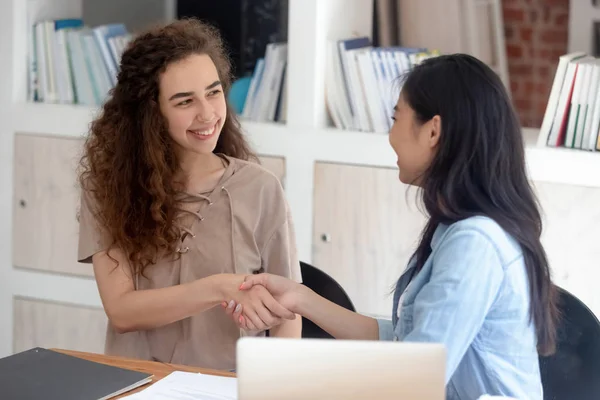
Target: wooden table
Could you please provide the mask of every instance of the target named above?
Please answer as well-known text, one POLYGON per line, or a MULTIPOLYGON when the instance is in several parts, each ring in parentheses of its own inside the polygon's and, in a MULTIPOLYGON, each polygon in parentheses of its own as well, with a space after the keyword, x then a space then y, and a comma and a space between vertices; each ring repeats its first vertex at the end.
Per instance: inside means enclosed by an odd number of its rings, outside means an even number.
POLYGON ((51 350, 95 362, 154 375, 153 382, 119 396, 112 399, 118 399, 137 392, 146 388, 153 383, 163 378, 174 371, 179 371, 200 373, 220 376, 235 377, 234 373, 223 371, 180 365, 135 359, 92 353, 73 351, 71 350, 57 349, 52 348, 51 350))

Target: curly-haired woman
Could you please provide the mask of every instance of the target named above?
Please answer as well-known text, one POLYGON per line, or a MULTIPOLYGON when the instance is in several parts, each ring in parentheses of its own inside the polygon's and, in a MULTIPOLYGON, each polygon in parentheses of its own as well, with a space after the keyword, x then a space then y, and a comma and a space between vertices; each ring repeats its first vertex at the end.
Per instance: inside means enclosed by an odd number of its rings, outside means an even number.
POLYGON ((274 175, 259 166, 226 102, 226 94, 231 82, 230 66, 222 41, 215 29, 194 19, 186 19, 149 30, 137 36, 123 53, 117 82, 97 119, 93 121, 84 149, 79 179, 82 190, 78 258, 80 262, 92 263, 101 299, 109 320, 105 352, 111 354, 221 369, 235 368, 235 343, 241 332, 218 305, 232 298, 245 305, 245 313, 261 335, 268 326, 276 325, 272 318, 283 318, 283 323, 269 332, 271 336, 300 337, 302 320, 282 307, 262 288, 250 293, 238 291, 245 275, 265 271, 297 280, 301 279, 290 212, 281 185, 274 175))

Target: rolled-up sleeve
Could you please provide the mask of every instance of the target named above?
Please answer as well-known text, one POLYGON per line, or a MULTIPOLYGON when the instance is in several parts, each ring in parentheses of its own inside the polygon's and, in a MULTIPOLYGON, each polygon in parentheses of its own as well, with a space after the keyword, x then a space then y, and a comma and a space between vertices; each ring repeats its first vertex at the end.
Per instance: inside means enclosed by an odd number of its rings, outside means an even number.
POLYGON ((392 321, 385 319, 377 319, 378 326, 379 330, 379 340, 382 341, 391 341, 393 340, 394 332, 392 321))

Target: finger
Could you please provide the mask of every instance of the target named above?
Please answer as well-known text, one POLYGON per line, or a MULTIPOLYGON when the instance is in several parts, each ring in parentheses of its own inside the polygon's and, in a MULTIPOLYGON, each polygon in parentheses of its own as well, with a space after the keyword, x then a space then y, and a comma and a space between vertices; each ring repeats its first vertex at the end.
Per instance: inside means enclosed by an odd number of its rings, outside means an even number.
POLYGON ((235 321, 238 321, 240 316, 241 316, 243 311, 243 307, 242 304, 238 304, 233 311, 232 314, 235 321))
POLYGON ((273 297, 270 293, 266 292, 261 295, 261 299, 263 303, 272 314, 277 317, 286 319, 290 320, 294 320, 296 317, 295 313, 290 311, 284 307, 276 300, 273 297))
POLYGON ((243 329, 247 331, 256 330, 253 324, 252 325, 248 318, 245 318, 243 315, 239 317, 239 324, 242 328, 243 329))
POLYGON ((246 317, 242 317, 247 328, 246 329, 246 330, 251 331, 257 331, 259 330, 253 323, 250 319, 246 317))
POLYGON ((232 317, 234 321, 238 326, 238 327, 242 329, 247 330, 249 329, 246 324, 245 319, 243 316, 242 312, 243 306, 239 303, 232 315, 232 317))
POLYGON ((281 319, 273 315, 270 310, 263 305, 259 307, 256 310, 258 316, 265 325, 267 327, 264 329, 269 329, 274 326, 278 325, 281 323, 281 319))
POLYGON ((225 310, 226 314, 231 316, 233 313, 236 306, 236 304, 234 300, 231 300, 227 305, 226 309, 225 310))
POLYGON ((244 313, 245 319, 247 320, 247 324, 252 324, 256 330, 263 330, 267 329, 267 328, 265 324, 258 315, 254 309, 251 309, 247 307, 244 313))
POLYGON ((247 290, 251 288, 256 285, 261 285, 266 287, 267 285, 267 275, 265 274, 259 274, 255 275, 250 275, 245 278, 244 282, 240 285, 240 290, 247 290))
POLYGON ((236 321, 240 329, 248 330, 248 328, 245 321, 244 317, 241 315, 234 321, 236 321))

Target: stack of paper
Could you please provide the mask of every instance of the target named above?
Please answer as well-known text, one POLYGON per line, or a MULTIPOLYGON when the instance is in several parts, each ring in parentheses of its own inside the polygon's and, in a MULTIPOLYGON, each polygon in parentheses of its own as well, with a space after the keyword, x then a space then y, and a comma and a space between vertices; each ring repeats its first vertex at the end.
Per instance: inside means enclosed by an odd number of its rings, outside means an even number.
POLYGON ((176 371, 142 391, 126 397, 123 399, 132 400, 237 400, 237 378, 223 377, 193 373, 176 371))

